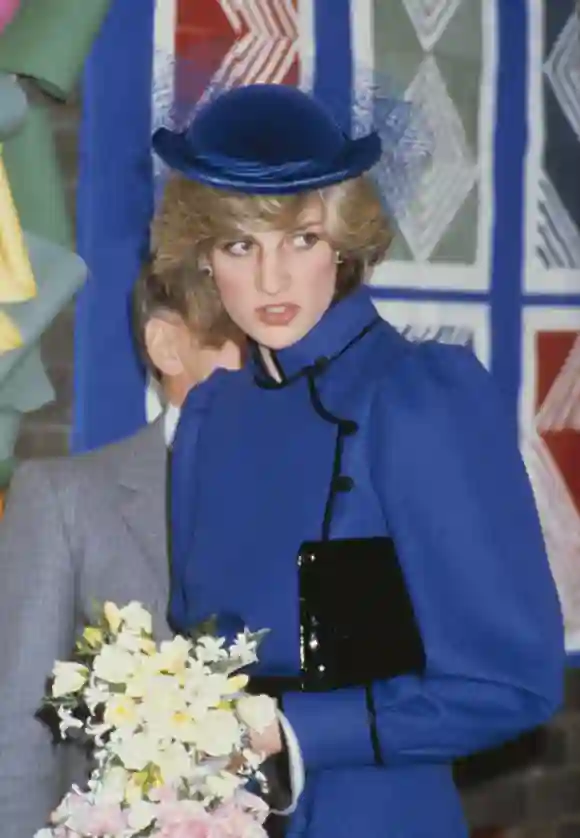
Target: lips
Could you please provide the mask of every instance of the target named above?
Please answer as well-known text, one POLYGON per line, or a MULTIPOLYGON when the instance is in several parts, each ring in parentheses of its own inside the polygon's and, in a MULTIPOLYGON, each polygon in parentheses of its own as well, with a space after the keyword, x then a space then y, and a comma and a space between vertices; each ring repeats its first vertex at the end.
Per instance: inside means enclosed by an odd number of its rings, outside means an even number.
POLYGON ((300 311, 300 306, 289 303, 280 303, 260 307, 256 309, 256 313, 259 319, 264 325, 271 326, 287 326, 293 321, 300 311))

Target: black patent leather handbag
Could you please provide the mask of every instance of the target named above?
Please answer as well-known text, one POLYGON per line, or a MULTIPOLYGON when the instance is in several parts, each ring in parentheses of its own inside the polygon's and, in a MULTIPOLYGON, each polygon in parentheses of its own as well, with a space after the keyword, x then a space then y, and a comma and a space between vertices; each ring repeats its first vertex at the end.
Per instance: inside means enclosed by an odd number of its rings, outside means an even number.
POLYGON ((301 546, 298 557, 300 616, 300 640, 302 689, 315 691, 367 685, 376 680, 391 678, 398 675, 423 672, 425 665, 424 646, 411 599, 393 540, 385 537, 305 542, 301 546))

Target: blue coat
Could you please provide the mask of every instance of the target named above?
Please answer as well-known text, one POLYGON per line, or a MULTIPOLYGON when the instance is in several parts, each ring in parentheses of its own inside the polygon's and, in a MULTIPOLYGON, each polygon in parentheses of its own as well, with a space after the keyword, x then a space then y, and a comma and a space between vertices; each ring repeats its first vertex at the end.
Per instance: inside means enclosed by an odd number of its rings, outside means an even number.
POLYGON ((517 431, 488 374, 467 349, 430 342, 411 344, 379 317, 364 287, 332 307, 306 337, 275 355, 283 381, 276 385, 254 357, 240 373, 219 373, 191 393, 182 414, 174 446, 172 477, 172 617, 183 628, 210 614, 232 611, 251 627, 272 629, 262 648, 261 672, 277 676, 299 672, 299 637, 296 553, 304 540, 391 536, 395 541, 426 648, 426 674, 401 676, 373 683, 374 719, 370 719, 363 688, 351 688, 319 693, 291 692, 283 696, 283 708, 298 737, 307 770, 306 789, 287 829, 288 835, 312 838, 459 838, 467 833, 451 774, 453 759, 500 743, 547 720, 560 704, 564 661, 562 621, 530 486, 517 447, 517 431), (385 764, 378 765, 370 733, 372 720, 385 764))

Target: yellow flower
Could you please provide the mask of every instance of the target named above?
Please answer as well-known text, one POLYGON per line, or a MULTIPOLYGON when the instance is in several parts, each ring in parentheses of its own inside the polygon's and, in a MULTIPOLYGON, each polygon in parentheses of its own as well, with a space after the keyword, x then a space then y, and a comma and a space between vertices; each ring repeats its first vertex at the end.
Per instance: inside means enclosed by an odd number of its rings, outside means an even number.
POLYGON ((148 656, 154 655, 157 651, 157 645, 154 640, 145 637, 140 639, 140 648, 143 653, 148 656))
POLYGON ((88 626, 83 630, 82 636, 90 648, 96 649, 103 645, 103 633, 102 629, 90 626, 88 626))
POLYGON ((249 682, 249 677, 246 675, 238 675, 228 678, 227 685, 228 691, 232 694, 240 692, 245 689, 249 682))
POLYGON ((122 617, 120 609, 113 602, 107 601, 104 605, 104 615, 111 631, 115 634, 118 632, 122 621, 122 617))
POLYGON ((143 788, 147 777, 147 771, 141 771, 136 774, 132 774, 126 783, 125 792, 125 802, 130 806, 134 805, 143 798, 144 794, 143 788))
POLYGON ((190 659, 191 647, 191 642, 180 636, 176 636, 172 641, 162 641, 159 652, 156 657, 156 663, 159 671, 177 675, 183 675, 190 659))
POLYGON ((189 712, 178 710, 171 715, 167 729, 172 738, 180 742, 191 744, 195 743, 197 734, 197 724, 192 718, 189 712))

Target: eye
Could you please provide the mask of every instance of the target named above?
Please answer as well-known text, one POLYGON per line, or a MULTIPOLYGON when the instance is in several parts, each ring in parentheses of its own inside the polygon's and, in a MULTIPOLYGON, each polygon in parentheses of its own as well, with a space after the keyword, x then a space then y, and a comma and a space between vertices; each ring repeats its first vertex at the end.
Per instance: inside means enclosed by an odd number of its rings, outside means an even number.
POLYGON ((320 236, 312 231, 307 231, 305 232, 296 233, 293 237, 293 244, 299 249, 312 249, 320 240, 320 236))
POLYGON ((250 251, 252 246, 252 241, 245 239, 232 241, 222 244, 221 249, 230 255, 238 257, 247 255, 250 251))

